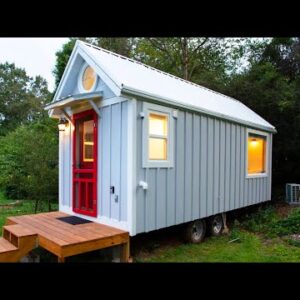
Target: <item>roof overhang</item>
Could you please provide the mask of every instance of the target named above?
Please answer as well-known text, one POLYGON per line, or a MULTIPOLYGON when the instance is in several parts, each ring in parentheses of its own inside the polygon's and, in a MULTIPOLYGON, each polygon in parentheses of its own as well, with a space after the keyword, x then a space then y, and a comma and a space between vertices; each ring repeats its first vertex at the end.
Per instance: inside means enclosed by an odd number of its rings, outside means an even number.
POLYGON ((277 133, 277 131, 274 126, 270 127, 269 127, 239 119, 240 118, 235 118, 222 114, 221 114, 204 109, 199 109, 201 108, 189 105, 188 107, 185 103, 184 105, 178 102, 171 99, 163 98, 159 96, 147 93, 143 91, 140 91, 130 87, 123 85, 122 86, 121 93, 124 95, 137 96, 142 97, 151 101, 151 100, 155 102, 163 103, 176 107, 186 109, 186 110, 197 111, 204 114, 215 117, 225 120, 231 121, 235 123, 241 124, 252 128, 259 129, 264 131, 273 133, 277 133))
POLYGON ((94 101, 99 100, 103 97, 103 93, 101 90, 100 92, 88 93, 84 93, 72 95, 67 96, 56 101, 52 102, 44 107, 45 110, 49 110, 50 112, 51 117, 55 118, 56 116, 57 118, 63 113, 64 115, 65 108, 69 107, 73 107, 89 102, 90 105, 97 113, 99 116, 99 110, 97 106, 94 101))

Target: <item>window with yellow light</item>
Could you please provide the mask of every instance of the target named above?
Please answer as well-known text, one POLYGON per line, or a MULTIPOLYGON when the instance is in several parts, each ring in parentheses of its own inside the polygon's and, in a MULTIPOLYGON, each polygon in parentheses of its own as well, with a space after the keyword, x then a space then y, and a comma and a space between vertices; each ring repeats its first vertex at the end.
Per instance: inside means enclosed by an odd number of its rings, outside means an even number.
POLYGON ((248 173, 249 175, 254 174, 261 174, 266 172, 266 138, 267 137, 249 133, 248 138, 248 173))
POLYGON ((160 114, 150 113, 149 116, 149 139, 148 143, 149 151, 149 159, 152 160, 167 160, 167 156, 168 150, 167 152, 168 142, 168 117, 169 116, 160 114))

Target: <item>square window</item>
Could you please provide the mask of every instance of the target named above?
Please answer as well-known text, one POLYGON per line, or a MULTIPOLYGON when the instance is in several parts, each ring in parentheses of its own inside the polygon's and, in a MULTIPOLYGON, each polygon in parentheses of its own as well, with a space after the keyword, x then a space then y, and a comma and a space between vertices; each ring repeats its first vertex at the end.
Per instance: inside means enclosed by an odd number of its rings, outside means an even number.
POLYGON ((173 140, 173 126, 172 109, 167 107, 160 106, 155 104, 144 102, 143 105, 143 114, 144 118, 142 119, 143 125, 143 168, 166 168, 173 167, 173 153, 174 149, 173 140))
POLYGON ((247 141, 248 161, 248 170, 247 168, 248 175, 261 174, 267 173, 266 172, 266 151, 267 141, 266 136, 264 136, 252 133, 250 133, 249 132, 247 141))
POLYGON ((152 160, 166 160, 167 158, 167 141, 166 139, 154 138, 149 138, 149 159, 152 160))

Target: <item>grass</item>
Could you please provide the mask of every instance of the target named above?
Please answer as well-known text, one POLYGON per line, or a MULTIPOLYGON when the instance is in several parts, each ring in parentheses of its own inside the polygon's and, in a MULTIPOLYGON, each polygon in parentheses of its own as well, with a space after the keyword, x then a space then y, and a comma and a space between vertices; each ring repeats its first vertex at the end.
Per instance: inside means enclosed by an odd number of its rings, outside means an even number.
POLYGON ((267 242, 262 238, 253 233, 242 231, 239 233, 240 241, 229 243, 229 236, 213 237, 206 238, 204 243, 194 245, 188 244, 183 244, 176 247, 168 246, 159 248, 151 253, 145 253, 138 255, 135 259, 136 262, 300 262, 300 248, 289 244, 279 239, 273 239, 267 242))
POLYGON ((247 216, 243 220, 232 222, 231 227, 230 234, 219 237, 207 237, 203 243, 199 244, 185 244, 179 241, 179 236, 176 245, 169 245, 162 239, 157 239, 151 243, 158 245, 155 248, 148 246, 141 251, 137 251, 135 258, 135 262, 266 262, 300 262, 300 241, 290 239, 290 234, 295 233, 300 233, 300 208, 292 209, 287 216, 282 217, 274 207, 268 207, 257 212, 247 216), (237 238, 236 242, 229 242, 237 238), (163 246, 159 246, 160 242, 163 246))
MULTIPOLYGON (((5 224, 6 220, 7 217, 28 214, 32 214, 34 213, 34 209, 35 201, 31 200, 24 200, 20 201, 17 205, 9 207, 1 207, 1 205, 9 205, 15 202, 14 200, 10 200, 6 198, 2 192, 0 190, 0 229, 5 224)), ((42 212, 47 210, 47 205, 40 201, 45 205, 41 205, 39 208, 38 212, 42 212)), ((52 210, 57 210, 59 206, 55 203, 51 204, 52 210)), ((1 235, 2 235, 2 231, 1 229, 0 234, 1 235)))

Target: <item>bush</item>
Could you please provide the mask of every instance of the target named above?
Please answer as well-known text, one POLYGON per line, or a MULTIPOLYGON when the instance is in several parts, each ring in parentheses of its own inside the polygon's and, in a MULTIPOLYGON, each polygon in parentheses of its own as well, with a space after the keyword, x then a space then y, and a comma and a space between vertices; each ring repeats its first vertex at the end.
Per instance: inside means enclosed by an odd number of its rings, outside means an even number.
POLYGON ((45 200, 49 201, 53 200, 57 201, 58 193, 58 143, 57 122, 48 118, 44 120, 29 124, 20 126, 5 136, 0 138, 0 187, 4 192, 6 196, 12 199, 22 199, 45 200))
POLYGON ((266 208, 261 210, 255 213, 246 216, 246 220, 243 223, 243 227, 248 230, 254 232, 264 232, 268 231, 275 221, 276 222, 278 219, 278 215, 276 214, 276 210, 272 207, 268 207, 266 208))
POLYGON ((280 236, 297 233, 300 233, 300 209, 298 208, 296 209, 295 209, 284 219, 273 222, 269 232, 268 235, 271 236, 280 236))

